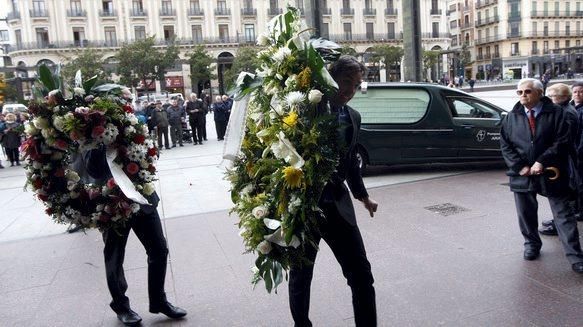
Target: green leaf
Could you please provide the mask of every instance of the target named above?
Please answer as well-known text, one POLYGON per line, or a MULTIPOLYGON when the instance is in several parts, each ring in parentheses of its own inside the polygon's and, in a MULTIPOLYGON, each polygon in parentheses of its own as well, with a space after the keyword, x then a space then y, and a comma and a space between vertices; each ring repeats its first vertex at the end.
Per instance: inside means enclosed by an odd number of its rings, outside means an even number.
POLYGON ((95 85, 98 79, 98 76, 96 75, 94 76, 82 83, 82 86, 86 93, 87 95, 95 85))
POLYGON ((47 91, 51 91, 56 89, 56 86, 54 82, 52 74, 50 70, 47 66, 43 64, 39 68, 39 79, 42 84, 49 90, 47 91))

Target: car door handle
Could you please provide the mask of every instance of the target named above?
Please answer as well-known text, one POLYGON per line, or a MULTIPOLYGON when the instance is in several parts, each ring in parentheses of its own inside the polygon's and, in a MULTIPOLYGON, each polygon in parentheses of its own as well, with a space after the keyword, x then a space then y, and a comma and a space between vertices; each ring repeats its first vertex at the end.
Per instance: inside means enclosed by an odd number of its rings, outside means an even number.
POLYGON ((466 129, 470 129, 476 127, 472 124, 462 124, 461 126, 466 129))

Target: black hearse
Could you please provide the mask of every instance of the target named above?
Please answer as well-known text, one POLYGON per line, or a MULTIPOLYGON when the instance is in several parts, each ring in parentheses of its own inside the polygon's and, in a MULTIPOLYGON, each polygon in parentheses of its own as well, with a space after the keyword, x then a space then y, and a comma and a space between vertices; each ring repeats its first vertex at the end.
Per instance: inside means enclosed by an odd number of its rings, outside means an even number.
POLYGON ((465 162, 478 161, 498 161, 502 159, 499 144, 500 132, 500 121, 506 113, 503 109, 461 91, 433 84, 399 83, 363 83, 362 88, 348 104, 360 112, 362 117, 361 131, 359 137, 359 155, 363 168, 367 165, 380 165, 465 162))

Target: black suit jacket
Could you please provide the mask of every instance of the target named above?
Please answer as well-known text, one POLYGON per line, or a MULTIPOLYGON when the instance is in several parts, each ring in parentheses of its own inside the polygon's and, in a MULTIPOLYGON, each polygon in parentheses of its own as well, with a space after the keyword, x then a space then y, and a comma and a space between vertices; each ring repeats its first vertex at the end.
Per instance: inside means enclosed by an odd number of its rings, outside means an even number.
POLYGON ((319 202, 321 207, 325 210, 327 206, 331 205, 335 207, 342 218, 352 225, 356 225, 356 218, 354 209, 350 195, 344 181, 347 181, 354 198, 361 199, 369 196, 363 182, 356 154, 357 153, 358 135, 361 123, 361 119, 360 114, 349 106, 345 106, 352 122, 351 127, 347 129, 347 139, 350 140, 346 152, 341 155, 338 166, 325 186, 319 202))

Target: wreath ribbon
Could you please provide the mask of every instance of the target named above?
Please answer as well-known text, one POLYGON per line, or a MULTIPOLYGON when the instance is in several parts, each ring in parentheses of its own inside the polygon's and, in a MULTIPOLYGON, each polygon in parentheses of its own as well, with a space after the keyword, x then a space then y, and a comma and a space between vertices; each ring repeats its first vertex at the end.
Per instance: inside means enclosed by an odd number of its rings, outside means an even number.
POLYGON ((146 205, 150 205, 147 199, 140 193, 136 190, 134 185, 118 163, 114 162, 117 152, 115 149, 108 149, 106 153, 106 159, 112 175, 116 183, 120 188, 124 195, 129 199, 139 204, 146 205))

